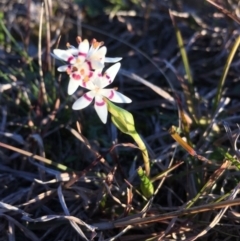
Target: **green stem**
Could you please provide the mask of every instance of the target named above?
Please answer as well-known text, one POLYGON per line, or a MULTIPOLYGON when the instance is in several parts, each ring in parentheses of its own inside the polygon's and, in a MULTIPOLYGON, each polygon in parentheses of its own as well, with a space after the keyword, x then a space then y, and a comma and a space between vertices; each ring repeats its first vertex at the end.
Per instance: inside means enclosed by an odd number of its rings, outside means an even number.
POLYGON ((138 133, 131 135, 134 140, 137 144, 139 148, 142 152, 143 159, 146 175, 147 176, 151 175, 150 174, 150 165, 149 158, 146 146, 145 145, 145 144, 141 138, 138 133))
POLYGON ((105 98, 104 100, 106 101, 108 107, 108 111, 110 112, 112 116, 111 117, 113 124, 122 132, 131 136, 135 141, 139 147, 139 148, 142 152, 144 164, 145 168, 146 176, 150 176, 150 165, 149 158, 146 146, 145 145, 141 138, 135 129, 135 125, 133 117, 131 113, 115 105, 111 102, 105 98))

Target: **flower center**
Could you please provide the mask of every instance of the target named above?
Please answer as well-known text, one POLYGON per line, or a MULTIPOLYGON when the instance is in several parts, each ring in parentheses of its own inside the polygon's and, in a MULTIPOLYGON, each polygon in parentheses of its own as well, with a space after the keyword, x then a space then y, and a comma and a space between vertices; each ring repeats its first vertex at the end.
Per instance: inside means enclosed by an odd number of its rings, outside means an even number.
POLYGON ((99 94, 99 92, 101 89, 101 87, 100 89, 97 85, 94 90, 96 94, 99 94))

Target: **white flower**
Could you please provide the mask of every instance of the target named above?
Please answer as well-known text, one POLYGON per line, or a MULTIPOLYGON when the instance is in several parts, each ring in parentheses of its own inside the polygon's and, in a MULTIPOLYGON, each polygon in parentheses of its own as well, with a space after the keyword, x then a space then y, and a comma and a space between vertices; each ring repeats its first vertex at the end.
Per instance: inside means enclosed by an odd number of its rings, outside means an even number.
POLYGON ((112 101, 118 103, 130 103, 132 99, 130 99, 124 95, 113 89, 104 89, 104 86, 105 87, 111 83, 112 83, 120 67, 120 63, 116 63, 109 68, 107 70, 102 76, 101 72, 98 70, 96 70, 91 78, 91 80, 87 82, 86 88, 90 90, 77 100, 75 102, 72 107, 75 111, 76 110, 82 109, 88 106, 93 100, 95 97, 95 102, 94 107, 99 117, 103 123, 107 123, 107 116, 108 114, 107 105, 104 99, 105 98, 107 98, 112 101))
POLYGON ((76 91, 79 86, 86 87, 86 84, 92 76, 93 70, 100 69, 104 68, 104 62, 114 63, 120 61, 122 58, 109 58, 105 57, 107 50, 106 46, 102 46, 104 42, 97 42, 96 39, 92 39, 91 47, 88 40, 86 39, 82 41, 80 37, 77 37, 77 42, 79 43, 78 48, 69 45, 67 50, 55 49, 53 51, 53 57, 65 61, 69 64, 58 67, 58 71, 62 72, 66 71, 69 75, 70 79, 68 87, 68 94, 71 95, 76 91))

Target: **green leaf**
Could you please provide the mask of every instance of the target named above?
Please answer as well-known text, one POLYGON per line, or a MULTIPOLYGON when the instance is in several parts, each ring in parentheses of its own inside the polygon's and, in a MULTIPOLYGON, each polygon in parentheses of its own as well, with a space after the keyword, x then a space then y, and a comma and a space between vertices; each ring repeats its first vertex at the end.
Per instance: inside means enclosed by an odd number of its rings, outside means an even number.
POLYGON ((21 48, 23 47, 20 47, 20 46, 14 38, 13 36, 5 25, 1 15, 0 20, 0 28, 2 33, 2 30, 11 41, 16 48, 16 49, 19 53, 22 56, 27 59, 31 72, 34 72, 32 64, 32 60, 26 51, 21 48))
POLYGON ((222 89, 224 84, 230 67, 234 56, 240 44, 240 35, 236 40, 231 51, 228 56, 228 58, 225 64, 223 72, 220 80, 218 84, 217 94, 216 95, 214 101, 214 111, 216 110, 220 101, 222 94, 222 89))
POLYGON ((225 149, 221 147, 217 147, 217 152, 218 150, 220 154, 221 153, 225 158, 225 159, 229 160, 232 164, 234 166, 239 170, 240 170, 240 165, 239 161, 235 158, 228 152, 226 151, 228 150, 223 150, 225 149))
POLYGON ((188 85, 184 86, 183 91, 187 101, 187 106, 189 111, 195 122, 196 123, 198 123, 198 119, 196 113, 195 103, 194 94, 195 94, 194 89, 194 83, 193 79, 189 62, 188 57, 186 50, 184 46, 184 41, 182 37, 182 35, 179 28, 178 27, 173 16, 170 11, 170 15, 174 27, 178 45, 183 63, 185 72, 187 77, 188 85))
POLYGON ((107 196, 108 195, 104 194, 100 202, 100 204, 101 208, 105 208, 106 206, 107 196))
POLYGON ((146 175, 141 167, 139 167, 137 171, 140 179, 141 181, 140 188, 142 192, 145 197, 150 198, 154 193, 154 188, 152 182, 150 180, 146 175))

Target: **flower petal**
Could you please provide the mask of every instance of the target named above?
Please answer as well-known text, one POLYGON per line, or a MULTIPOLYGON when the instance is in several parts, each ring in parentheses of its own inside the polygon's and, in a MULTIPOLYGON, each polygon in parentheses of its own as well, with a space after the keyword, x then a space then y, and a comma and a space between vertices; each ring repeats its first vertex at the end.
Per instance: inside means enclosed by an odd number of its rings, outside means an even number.
POLYGON ((91 62, 92 69, 96 70, 97 69, 103 69, 104 65, 104 63, 102 61, 93 59, 89 62, 91 62))
POLYGON ((91 80, 85 81, 83 78, 83 80, 79 82, 79 84, 80 86, 89 90, 94 90, 96 88, 92 81, 91 80))
POLYGON ((79 53, 78 49, 73 46, 72 46, 66 50, 68 51, 68 52, 75 56, 78 56, 78 51, 79 53))
POLYGON ((77 110, 82 109, 86 107, 92 102, 94 97, 95 97, 95 95, 94 91, 90 91, 84 94, 84 95, 74 102, 73 107, 72 105, 72 109, 77 110))
POLYGON ((58 58, 68 62, 68 63, 73 64, 74 64, 76 60, 75 58, 69 51, 65 50, 58 49, 54 49, 53 51, 54 55, 56 55, 58 58))
POLYGON ((78 55, 81 56, 85 57, 85 59, 89 50, 89 43, 87 39, 84 40, 79 44, 78 49, 78 55))
POLYGON ((108 49, 104 46, 99 49, 96 50, 96 49, 91 46, 90 50, 89 51, 87 59, 88 57, 88 59, 91 63, 93 69, 103 69, 104 65, 104 61, 107 50, 108 49))
POLYGON ((50 53, 50 55, 56 59, 61 60, 63 59, 61 58, 60 58, 56 55, 54 53, 50 53))
POLYGON ((111 66, 111 67, 107 69, 103 76, 99 87, 102 88, 103 88, 112 83, 116 75, 119 70, 121 65, 120 63, 117 63, 111 66))
POLYGON ((104 46, 100 48, 94 53, 94 57, 96 57, 101 60, 101 59, 105 57, 107 50, 108 49, 104 46))
POLYGON ((109 63, 115 63, 120 61, 121 60, 123 59, 120 57, 115 57, 113 58, 107 57, 106 56, 104 62, 109 63))
POLYGON ((62 65, 64 66, 60 66, 56 69, 60 72, 65 72, 69 67, 69 65, 62 65))
POLYGON ((68 47, 67 45, 68 49, 78 49, 76 47, 72 45, 68 45, 68 47))
POLYGON ((98 95, 95 98, 95 102, 94 107, 99 117, 104 124, 107 122, 107 118, 108 114, 107 105, 103 99, 102 96, 98 95))
POLYGON ((70 78, 68 86, 68 95, 72 95, 77 89, 80 85, 80 83, 79 85, 80 81, 76 81, 75 79, 70 78))
POLYGON ((98 93, 106 97, 110 100, 117 103, 131 103, 132 101, 131 99, 117 91, 116 91, 113 89, 100 89, 98 93))

